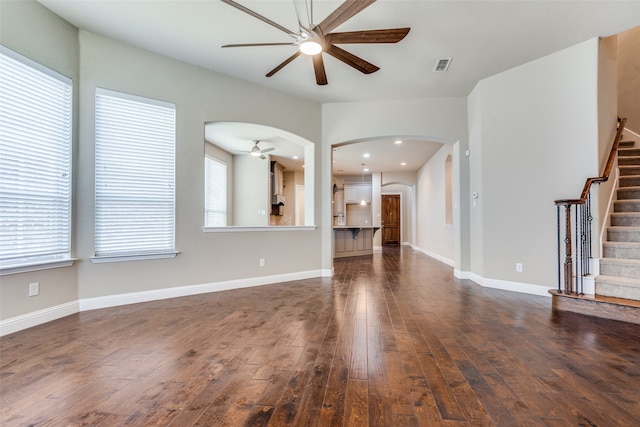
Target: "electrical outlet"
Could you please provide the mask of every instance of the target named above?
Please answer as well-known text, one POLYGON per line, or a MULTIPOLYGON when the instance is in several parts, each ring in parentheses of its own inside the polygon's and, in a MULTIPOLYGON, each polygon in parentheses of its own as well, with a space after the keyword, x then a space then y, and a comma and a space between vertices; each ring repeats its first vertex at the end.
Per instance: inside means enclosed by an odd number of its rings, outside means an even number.
POLYGON ((523 264, 521 263, 516 263, 515 268, 517 273, 518 272, 523 272, 523 264))
POLYGON ((36 283, 30 283, 29 286, 29 297, 36 296, 39 294, 39 283, 35 282, 36 283))
POLYGON ((259 266, 261 267, 265 267, 266 263, 266 260, 264 258, 260 258, 262 259, 259 259, 259 266))

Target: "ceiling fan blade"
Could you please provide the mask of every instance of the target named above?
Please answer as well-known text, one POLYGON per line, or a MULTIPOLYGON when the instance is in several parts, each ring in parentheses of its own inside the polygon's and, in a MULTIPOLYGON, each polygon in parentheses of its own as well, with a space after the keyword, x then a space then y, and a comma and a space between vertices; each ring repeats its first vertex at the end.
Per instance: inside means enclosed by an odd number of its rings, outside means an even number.
POLYGON ((247 43, 243 44, 230 44, 220 46, 223 48, 247 47, 264 46, 292 46, 295 44, 291 43, 247 43))
POLYGON ((379 67, 376 66, 363 59, 348 52, 334 45, 330 45, 329 47, 325 49, 325 52, 331 55, 337 59, 365 74, 370 74, 379 70, 379 67))
POLYGON ((298 21, 299 27, 305 29, 309 31, 311 27, 311 12, 307 4, 307 0, 293 0, 294 5, 298 21))
POLYGON ((325 36, 325 40, 330 44, 377 43, 396 43, 402 40, 409 32, 411 28, 395 28, 391 29, 371 30, 349 32, 331 33, 325 36))
POLYGON ((375 2, 377 0, 346 0, 319 24, 313 29, 318 31, 323 35, 328 33, 375 2))
POLYGON ((275 150, 275 148, 271 147, 272 148, 268 148, 262 149, 261 148, 260 153, 265 153, 270 152, 275 150))
POLYGON ((272 76, 279 71, 285 66, 295 59, 296 58, 302 53, 298 50, 292 55, 272 70, 266 74, 266 77, 270 77, 272 76))
POLYGON ((317 85, 325 85, 328 83, 327 80, 326 73, 322 56, 322 54, 318 54, 313 56, 312 57, 313 63, 316 79, 317 85))
POLYGON ((251 10, 239 4, 232 0, 220 0, 223 2, 235 8, 256 18, 284 32, 293 37, 297 36, 297 32, 293 32, 286 28, 251 10))

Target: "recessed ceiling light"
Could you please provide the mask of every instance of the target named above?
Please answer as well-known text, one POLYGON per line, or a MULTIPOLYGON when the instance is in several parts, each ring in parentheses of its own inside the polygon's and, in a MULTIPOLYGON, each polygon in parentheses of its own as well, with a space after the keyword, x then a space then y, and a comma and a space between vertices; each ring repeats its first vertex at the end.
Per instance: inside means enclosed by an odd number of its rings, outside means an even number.
POLYGON ((370 156, 370 154, 368 153, 366 153, 364 154, 363 155, 364 158, 369 158, 370 156))
POLYGON ((291 157, 295 160, 300 159, 298 158, 300 157, 296 156, 291 157))
POLYGON ((406 166, 406 162, 402 162, 401 165, 402 166, 406 166))
POLYGON ((402 144, 403 141, 401 140, 397 140, 393 142, 396 144, 402 144))
POLYGON ((369 168, 364 168, 363 170, 364 172, 368 172, 369 170, 369 168))

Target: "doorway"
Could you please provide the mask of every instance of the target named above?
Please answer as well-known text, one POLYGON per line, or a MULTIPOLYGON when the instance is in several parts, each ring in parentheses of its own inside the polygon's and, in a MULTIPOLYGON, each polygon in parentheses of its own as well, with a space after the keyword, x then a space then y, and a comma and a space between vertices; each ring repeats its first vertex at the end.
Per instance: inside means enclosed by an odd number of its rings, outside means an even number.
POLYGON ((400 245, 400 195, 381 195, 382 226, 382 245, 400 245))

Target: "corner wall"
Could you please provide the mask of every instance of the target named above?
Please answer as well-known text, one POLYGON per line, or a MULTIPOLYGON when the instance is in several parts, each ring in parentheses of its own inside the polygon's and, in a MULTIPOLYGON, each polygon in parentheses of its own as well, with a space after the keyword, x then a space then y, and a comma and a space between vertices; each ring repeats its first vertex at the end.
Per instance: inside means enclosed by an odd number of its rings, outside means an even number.
POLYGON ((598 172, 598 39, 593 39, 483 80, 474 88, 469 101, 469 116, 471 191, 479 193, 475 205, 471 207, 471 251, 472 265, 471 278, 480 283, 495 287, 544 294, 557 283, 556 236, 556 211, 553 200, 579 197, 586 178, 598 172), (523 272, 516 272, 515 263, 523 263, 523 272))

